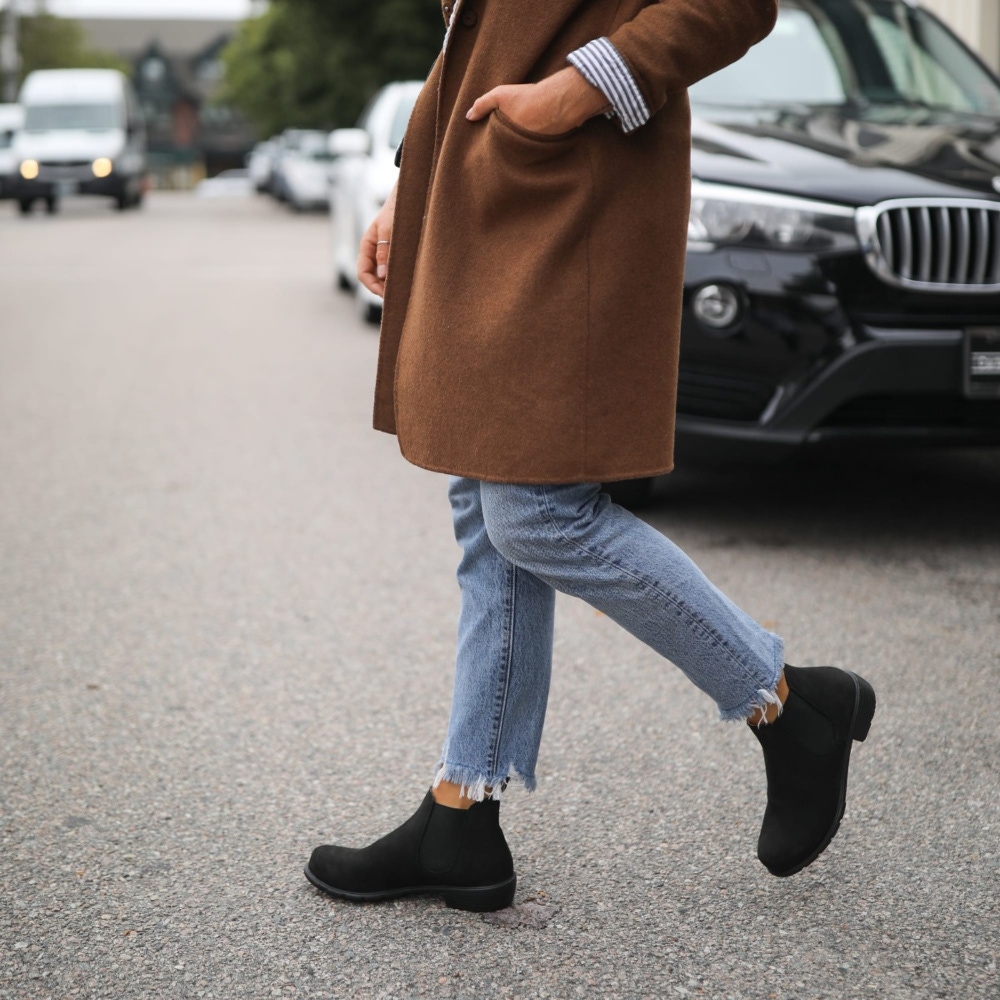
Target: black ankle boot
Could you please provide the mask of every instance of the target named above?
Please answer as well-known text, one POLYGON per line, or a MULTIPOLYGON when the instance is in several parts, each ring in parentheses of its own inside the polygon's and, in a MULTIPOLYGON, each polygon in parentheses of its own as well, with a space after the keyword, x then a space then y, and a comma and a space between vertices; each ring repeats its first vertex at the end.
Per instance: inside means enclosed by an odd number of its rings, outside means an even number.
POLYGON ((855 674, 833 667, 798 668, 786 666, 784 675, 790 691, 781 714, 774 723, 751 727, 763 749, 767 779, 767 804, 758 842, 758 858, 772 874, 781 877, 794 875, 813 862, 831 844, 845 811, 849 761, 853 741, 863 742, 867 736, 876 706, 875 692, 869 683, 855 674))
POLYGON ((400 827, 367 847, 360 849, 324 845, 314 850, 304 874, 318 889, 355 902, 373 902, 414 894, 429 894, 441 897, 449 907, 482 912, 501 909, 512 904, 516 887, 512 858, 499 823, 499 801, 479 802, 464 810, 438 805, 429 790, 419 809, 400 827))

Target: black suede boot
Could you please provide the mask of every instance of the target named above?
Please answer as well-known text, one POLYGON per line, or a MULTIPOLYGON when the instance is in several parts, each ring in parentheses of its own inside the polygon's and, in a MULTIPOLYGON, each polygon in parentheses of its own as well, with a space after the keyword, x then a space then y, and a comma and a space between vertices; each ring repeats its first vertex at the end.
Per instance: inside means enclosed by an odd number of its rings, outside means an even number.
POLYGON ((794 875, 813 862, 829 845, 838 829, 845 810, 848 772, 852 742, 866 739, 876 707, 876 694, 868 682, 852 673, 833 667, 796 668, 786 665, 785 676, 789 691, 782 713, 774 723, 751 727, 763 749, 767 779, 767 804, 758 842, 758 858, 772 874, 781 877, 794 875))
POLYGON ((429 790, 419 809, 403 825, 369 846, 358 850, 334 845, 315 848, 304 874, 316 887, 333 895, 356 902, 373 902, 414 894, 429 894, 441 897, 449 907, 475 911, 494 911, 511 905, 517 884, 511 854, 499 824, 499 802, 487 800, 464 810, 438 805, 429 790))

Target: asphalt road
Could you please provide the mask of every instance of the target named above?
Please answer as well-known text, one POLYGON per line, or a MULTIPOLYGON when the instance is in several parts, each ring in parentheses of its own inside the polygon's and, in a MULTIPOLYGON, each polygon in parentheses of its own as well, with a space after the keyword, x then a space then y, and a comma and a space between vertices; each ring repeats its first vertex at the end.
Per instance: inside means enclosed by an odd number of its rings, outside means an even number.
POLYGON ((681 471, 668 479, 647 518, 679 543, 749 612, 786 635, 790 663, 836 663, 866 674, 881 699, 871 737, 855 754, 847 816, 838 839, 814 866, 790 880, 771 879, 754 858, 765 787, 758 745, 742 726, 716 723, 713 708, 678 672, 582 603, 560 600, 553 690, 536 795, 514 792, 502 813, 521 879, 512 927, 421 900, 364 908, 323 897, 300 874, 312 845, 334 839, 360 845, 409 816, 425 791, 447 719, 457 592, 444 478, 406 465, 391 438, 368 429, 377 336, 330 287, 326 219, 293 216, 262 200, 211 201, 161 194, 142 212, 119 216, 98 203, 72 203, 61 217, 21 219, 0 204, 0 998, 307 997, 706 997, 712 1000, 997 1000, 1000 945, 1000 454, 827 455, 769 470, 681 471))

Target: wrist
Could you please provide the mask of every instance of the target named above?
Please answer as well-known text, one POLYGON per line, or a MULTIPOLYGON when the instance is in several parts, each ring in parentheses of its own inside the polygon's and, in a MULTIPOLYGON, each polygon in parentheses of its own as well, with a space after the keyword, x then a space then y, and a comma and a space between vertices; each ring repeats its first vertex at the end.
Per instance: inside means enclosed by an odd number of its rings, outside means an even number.
POLYGON ((551 90, 559 108, 560 117, 567 122, 570 128, 579 126, 592 117, 611 109, 611 104, 601 90, 591 85, 575 67, 568 66, 542 81, 539 86, 544 86, 551 90))

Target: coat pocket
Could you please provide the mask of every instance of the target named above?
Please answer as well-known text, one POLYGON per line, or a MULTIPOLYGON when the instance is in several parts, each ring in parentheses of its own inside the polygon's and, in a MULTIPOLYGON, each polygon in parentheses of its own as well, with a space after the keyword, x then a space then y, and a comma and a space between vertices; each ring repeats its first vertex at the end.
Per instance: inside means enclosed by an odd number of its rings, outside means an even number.
POLYGON ((581 127, 560 135, 537 134, 524 129, 498 112, 493 112, 470 147, 467 165, 469 182, 473 188, 473 201, 480 225, 489 230, 514 228, 523 232, 539 229, 558 218, 579 211, 581 195, 589 185, 589 169, 583 144, 585 140, 581 127))

